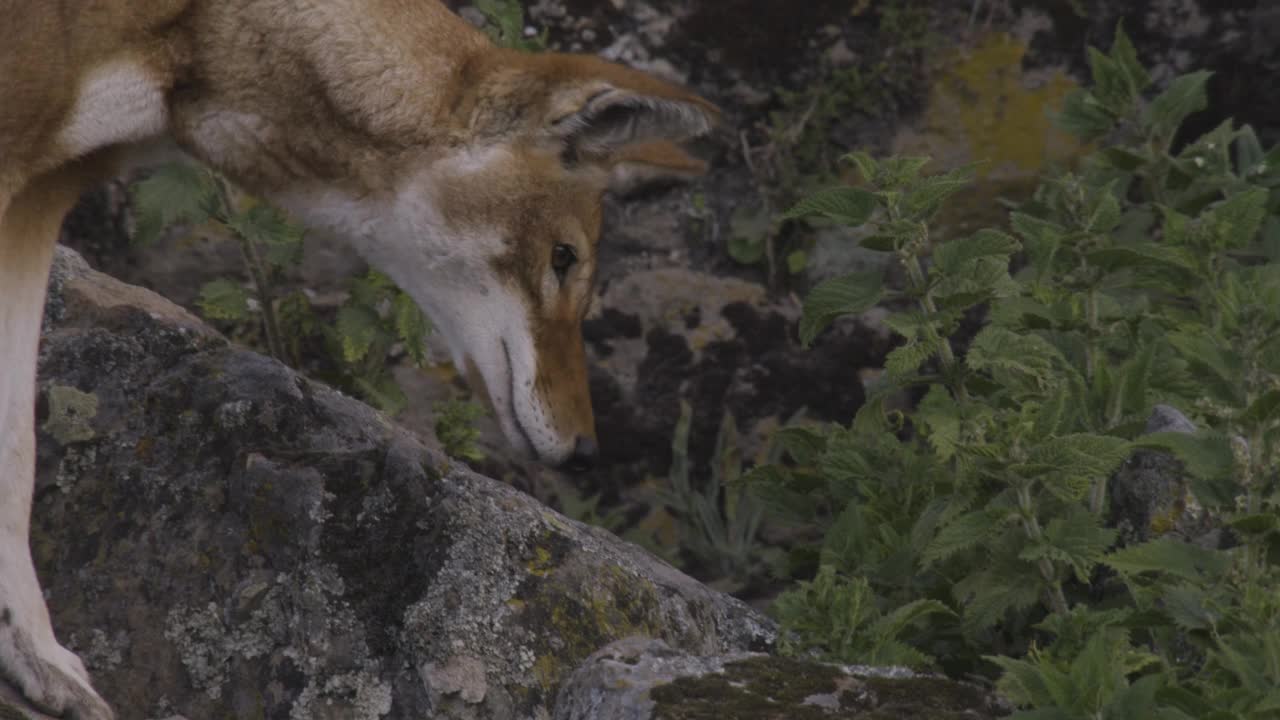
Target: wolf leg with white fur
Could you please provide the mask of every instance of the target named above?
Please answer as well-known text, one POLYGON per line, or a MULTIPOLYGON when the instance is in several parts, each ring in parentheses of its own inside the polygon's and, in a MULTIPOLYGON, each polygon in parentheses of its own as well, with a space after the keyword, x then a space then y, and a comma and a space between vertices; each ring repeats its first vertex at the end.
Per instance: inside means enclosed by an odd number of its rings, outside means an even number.
POLYGON ((0 308, 0 382, 0 674, 41 711, 78 720, 110 720, 114 714, 93 689, 81 660, 56 641, 29 549, 29 527, 34 484, 35 449, 34 410, 37 353, 48 273, 62 217, 75 199, 79 185, 68 182, 75 170, 32 183, 10 202, 0 194, 0 287, 5 291, 0 308))

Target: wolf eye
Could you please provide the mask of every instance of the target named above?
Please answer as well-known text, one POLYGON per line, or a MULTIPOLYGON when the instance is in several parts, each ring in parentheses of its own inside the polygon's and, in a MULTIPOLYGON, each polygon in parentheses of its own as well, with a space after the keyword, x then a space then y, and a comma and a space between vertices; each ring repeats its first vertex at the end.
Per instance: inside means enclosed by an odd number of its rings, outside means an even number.
POLYGON ((554 246, 552 254, 551 263, 552 268, 562 281, 569 268, 577 261, 577 254, 575 250, 571 245, 561 243, 554 246))

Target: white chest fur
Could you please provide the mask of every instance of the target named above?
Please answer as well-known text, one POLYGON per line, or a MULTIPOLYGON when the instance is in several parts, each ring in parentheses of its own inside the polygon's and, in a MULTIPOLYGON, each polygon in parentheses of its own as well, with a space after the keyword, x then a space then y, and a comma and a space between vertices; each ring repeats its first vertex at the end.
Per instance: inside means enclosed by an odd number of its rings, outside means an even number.
POLYGON ((116 60, 97 67, 85 75, 80 84, 75 105, 60 134, 61 147, 71 157, 78 157, 107 146, 140 141, 164 132, 168 119, 163 88, 157 78, 138 62, 131 60, 116 60))

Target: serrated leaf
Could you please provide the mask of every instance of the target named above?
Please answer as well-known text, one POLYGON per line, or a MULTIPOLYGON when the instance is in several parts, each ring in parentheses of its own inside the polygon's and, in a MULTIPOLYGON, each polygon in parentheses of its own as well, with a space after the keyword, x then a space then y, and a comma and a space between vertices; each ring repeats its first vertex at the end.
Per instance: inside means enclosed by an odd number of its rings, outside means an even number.
MULTIPOLYGON (((379 319, 375 312, 368 307, 348 304, 340 308, 336 316, 335 328, 342 347, 343 359, 348 363, 357 363, 364 359, 376 341, 380 332, 378 327, 379 319)), ((377 388, 370 386, 371 392, 377 388)))
POLYGON ((1086 256, 1090 264, 1110 272, 1134 267, 1141 268, 1159 265, 1186 270, 1194 269, 1196 261, 1185 251, 1178 248, 1151 242, 1144 242, 1106 248, 1092 251, 1086 256))
POLYGON ((1122 438, 1081 433, 1050 438, 1029 449, 1027 462, 1011 466, 1024 477, 1040 477, 1046 488, 1061 498, 1072 500, 1080 499, 1096 483, 1104 479, 1129 456, 1130 444, 1122 438))
POLYGON ((841 160, 853 163, 859 172, 866 181, 871 182, 877 174, 878 170, 878 162, 868 154, 861 151, 855 151, 844 156, 841 160))
POLYGON ((1273 530, 1280 526, 1280 515, 1273 513, 1259 513, 1236 518, 1227 523, 1229 527, 1243 534, 1256 535, 1264 534, 1273 530))
POLYGON ((1170 451, 1183 463, 1189 473, 1197 477, 1209 480, 1230 478, 1235 469, 1235 461, 1230 442, 1225 436, 1203 432, 1194 433, 1163 432, 1141 436, 1135 440, 1134 444, 1141 447, 1170 451))
POLYGON ((966 513, 956 518, 942 528, 921 555, 921 563, 928 565, 943 561, 960 552, 976 547, 984 542, 999 530, 999 525, 994 521, 991 513, 985 509, 966 513))
POLYGON ((932 385, 919 404, 914 419, 924 426, 926 438, 940 459, 945 460, 950 459, 955 453, 959 442, 961 426, 959 408, 946 389, 940 385, 932 385))
POLYGON ((1103 563, 1122 573, 1133 574, 1152 572, 1164 573, 1190 581, 1204 583, 1222 576, 1231 567, 1231 559, 1227 553, 1204 548, 1167 537, 1162 537, 1155 540, 1121 549, 1102 558, 1103 563))
POLYGON ((873 307, 880 301, 883 291, 883 280, 881 272, 856 273, 828 280, 816 286, 805 300, 799 330, 802 345, 808 347, 820 332, 837 318, 844 315, 861 313, 873 307))
POLYGON ((904 217, 920 220, 927 220, 935 214, 947 198, 966 187, 972 182, 973 166, 965 166, 943 174, 927 177, 919 181, 907 191, 902 203, 902 210, 904 217))
POLYGON ((1164 611, 1177 626, 1185 630, 1208 630, 1219 621, 1218 615, 1207 608, 1208 597, 1202 589, 1186 584, 1181 584, 1166 589, 1161 598, 1161 605, 1164 611))
POLYGON ((1152 101, 1148 108, 1147 123, 1157 138, 1171 139, 1182 122, 1191 114, 1206 109, 1208 102, 1206 88, 1211 72, 1199 71, 1177 77, 1170 83, 1169 87, 1152 101))
POLYGON ((218 203, 218 191, 207 170, 189 163, 169 163, 158 168, 149 176, 131 187, 131 200, 137 220, 132 241, 137 244, 148 245, 155 241, 166 228, 178 223, 202 224, 209 219, 218 203))
POLYGON ((902 379, 914 374, 928 359, 940 352, 942 345, 945 341, 932 338, 921 338, 894 349, 885 358, 885 369, 891 379, 902 379))
POLYGON ((418 365, 423 365, 426 361, 426 338, 430 331, 430 325, 417 305, 407 293, 397 292, 393 301, 392 316, 398 339, 403 343, 407 354, 418 365))
POLYGON ((1114 127, 1115 121, 1102 104, 1088 91, 1078 89, 1071 92, 1064 98, 1062 110, 1052 118, 1055 124, 1062 130, 1087 142, 1094 140, 1104 135, 1114 127))
POLYGON ((1235 149, 1236 173, 1243 178, 1255 173, 1260 163, 1264 161, 1266 154, 1255 132, 1252 127, 1245 125, 1240 130, 1236 138, 1235 149))
POLYGON ((1025 560, 1037 560, 1043 557, 1071 566, 1078 581, 1087 582, 1094 566, 1104 555, 1115 541, 1117 534, 1115 530, 1101 527, 1098 518, 1080 507, 1054 518, 1046 525, 1040 542, 1024 548, 1018 556, 1025 560))
POLYGON ((1260 188, 1253 188, 1244 192, 1236 193, 1216 206, 1209 212, 1208 223, 1211 233, 1219 247, 1226 249, 1237 249, 1249 245, 1258 234, 1266 214, 1266 207, 1269 194, 1267 190, 1260 188))
POLYGON ((884 637, 895 637, 912 625, 929 616, 935 614, 954 615, 951 609, 942 603, 932 599, 919 599, 898 607, 871 625, 873 636, 884 637))
POLYGON ((202 287, 196 303, 206 317, 216 320, 235 322, 246 320, 250 313, 248 292, 239 284, 227 279, 219 278, 207 283, 202 287))
POLYGON ((232 217, 227 224, 234 233, 261 248, 263 258, 271 265, 277 268, 295 266, 301 261, 303 233, 302 228, 289 222, 281 212, 269 205, 258 203, 247 210, 232 217))
POLYGON ((1111 58, 1117 62, 1122 69, 1131 86, 1135 97, 1151 84, 1151 78, 1137 57, 1137 53, 1121 22, 1117 24, 1110 54, 1111 58))
POLYGON ((828 433, 824 429, 813 426, 794 426, 781 429, 776 436, 786 452, 795 462, 801 465, 811 465, 817 462, 818 458, 826 449, 828 433))
POLYGON ((823 190, 803 199, 784 215, 787 220, 813 216, 821 216, 851 226, 859 226, 865 224, 871 217, 878 205, 874 193, 858 188, 850 187, 836 187, 823 190))
POLYGON ((1007 263, 1008 259, 1021 248, 1016 238, 994 229, 984 229, 968 237, 944 243, 935 248, 932 255, 935 266, 944 273, 959 273, 969 268, 971 263, 981 258, 991 258, 1002 259, 1007 263))
POLYGON ((1066 363, 1058 350, 1038 335, 1014 333, 1008 329, 989 325, 979 332, 972 343, 966 361, 973 370, 1001 370, 1015 372, 1046 383, 1053 374, 1055 366, 1066 363))
POLYGON ((1280 390, 1271 389, 1260 396, 1244 411, 1240 418, 1241 423, 1260 426, 1264 426, 1280 418, 1280 390))
POLYGON ((1087 58, 1091 69, 1093 82, 1092 93, 1102 107, 1112 116, 1122 116, 1136 97, 1136 92, 1123 66, 1118 62, 1090 46, 1087 50, 1087 58))

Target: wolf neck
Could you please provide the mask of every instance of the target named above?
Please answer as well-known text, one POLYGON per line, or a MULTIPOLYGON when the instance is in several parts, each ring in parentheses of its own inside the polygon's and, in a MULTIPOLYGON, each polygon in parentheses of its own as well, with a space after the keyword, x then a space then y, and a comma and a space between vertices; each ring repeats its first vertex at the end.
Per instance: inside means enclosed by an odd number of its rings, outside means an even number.
POLYGON ((449 143, 461 70, 491 47, 484 35, 436 2, 404 2, 341 0, 202 0, 188 18, 197 46, 189 75, 171 96, 173 128, 177 140, 192 154, 225 170, 233 179, 256 193, 269 195, 300 184, 340 183, 356 194, 389 191, 396 183, 393 169, 405 152, 420 152, 449 143))

